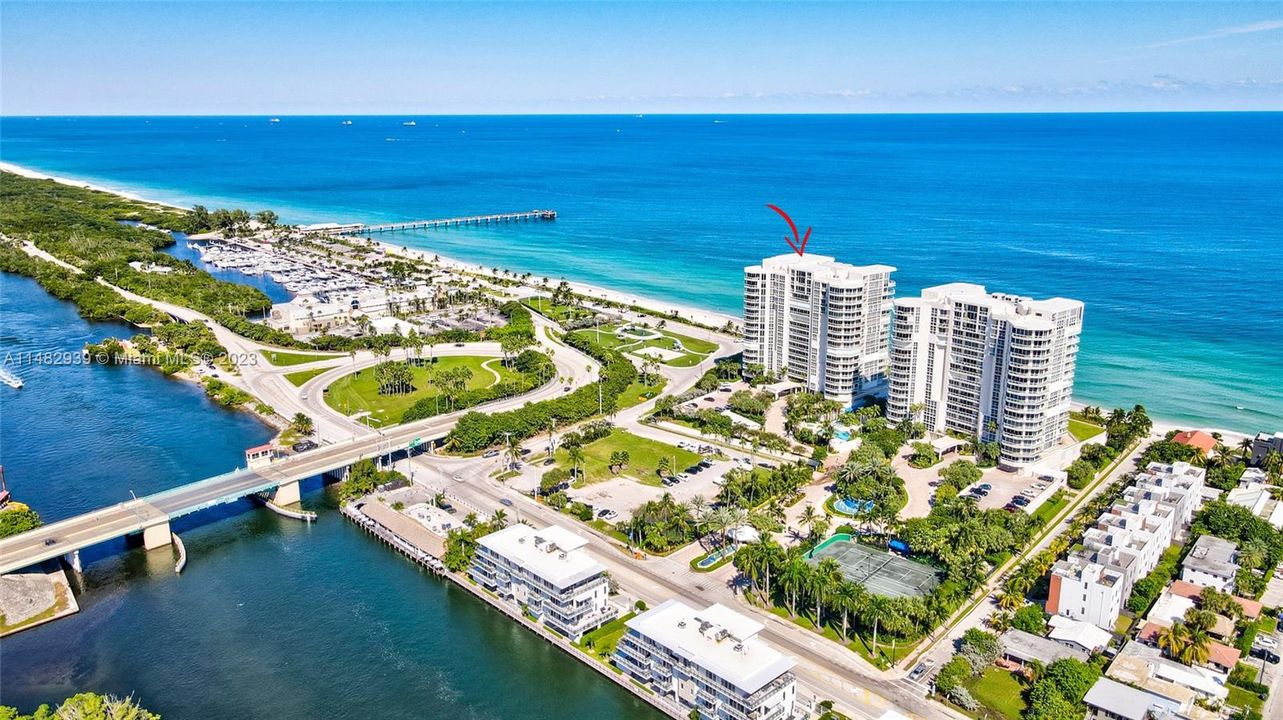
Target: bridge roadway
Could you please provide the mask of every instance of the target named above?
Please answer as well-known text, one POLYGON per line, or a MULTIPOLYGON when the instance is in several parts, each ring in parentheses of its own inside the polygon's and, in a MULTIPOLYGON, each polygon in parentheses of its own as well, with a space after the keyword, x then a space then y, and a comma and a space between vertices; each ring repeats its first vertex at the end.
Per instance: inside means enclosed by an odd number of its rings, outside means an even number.
POLYGON ((46 525, 0 541, 0 574, 7 573, 96 544, 143 531, 184 515, 345 467, 361 459, 374 457, 404 449, 417 437, 424 444, 445 437, 458 415, 453 414, 320 447, 310 451, 279 459, 268 465, 253 469, 240 469, 46 525))

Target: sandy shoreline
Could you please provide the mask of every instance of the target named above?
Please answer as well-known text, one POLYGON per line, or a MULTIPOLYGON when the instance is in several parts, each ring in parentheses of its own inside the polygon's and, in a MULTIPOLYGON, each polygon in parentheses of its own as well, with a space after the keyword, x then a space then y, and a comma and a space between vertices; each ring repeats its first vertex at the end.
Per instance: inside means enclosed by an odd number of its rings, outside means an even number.
MULTIPOLYGON (((680 317, 705 325, 720 327, 728 322, 740 326, 742 318, 723 313, 687 306, 580 282, 567 280, 568 285, 578 294, 625 304, 641 306, 662 313, 675 313, 680 317)), ((7 162, 0 162, 0 170, 35 179, 50 179, 63 184, 111 193, 133 200, 183 209, 179 206, 143 197, 131 192, 49 174, 7 162)), ((382 241, 374 241, 389 253, 429 261, 435 258, 443 267, 492 276, 491 267, 459 260, 426 250, 407 249, 382 241)), ((1198 430, 1221 433, 1227 446, 1235 445, 1240 439, 1255 435, 1207 426, 1196 426, 1189 423, 1175 423, 1151 416, 1154 432, 1163 433, 1173 430, 1198 430)), ((1101 403, 1089 403, 1075 399, 1073 405, 1075 409, 1091 404, 1105 405, 1101 403)), ((501 268, 517 272, 516 268, 501 268)))

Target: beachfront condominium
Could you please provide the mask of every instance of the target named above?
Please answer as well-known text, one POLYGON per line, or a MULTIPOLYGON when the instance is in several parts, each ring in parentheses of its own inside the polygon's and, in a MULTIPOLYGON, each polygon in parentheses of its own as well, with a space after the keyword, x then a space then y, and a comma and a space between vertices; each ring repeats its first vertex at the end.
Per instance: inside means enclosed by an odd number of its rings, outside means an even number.
POLYGON ((747 371, 757 369, 799 383, 807 389, 848 405, 860 396, 881 390, 885 383, 891 303, 895 285, 890 275, 896 268, 884 265, 856 266, 837 262, 830 256, 789 254, 764 259, 761 264, 745 268, 745 348, 742 360, 747 371))
POLYGON ((701 720, 781 720, 794 717, 796 682, 791 670, 796 661, 756 638, 763 625, 718 603, 699 611, 676 600, 670 600, 625 622, 627 630, 617 644, 613 659, 616 666, 637 682, 655 692, 660 697, 679 706, 684 716, 696 709, 701 720))
POLYGON ((470 573, 471 578, 488 590, 520 607, 545 625, 574 640, 614 618, 618 611, 609 600, 609 582, 605 566, 588 555, 584 548, 587 541, 561 526, 551 526, 538 530, 524 524, 516 524, 479 538, 470 573))
POLYGON ((1189 523, 1202 502, 1206 471, 1183 462, 1169 464, 1151 463, 1084 534, 1078 549, 1053 565, 1046 607, 1048 613, 1088 622, 1107 630, 1112 629, 1135 583, 1153 570, 1180 530, 1189 523))
POLYGON ((1057 448, 1067 429, 1083 313, 1081 301, 1059 298, 1044 300, 988 292, 981 285, 954 283, 925 289, 919 297, 896 299, 894 306, 887 416, 894 423, 914 416, 935 433, 960 433, 1000 445, 1000 463, 1011 469, 1029 468, 1057 448))

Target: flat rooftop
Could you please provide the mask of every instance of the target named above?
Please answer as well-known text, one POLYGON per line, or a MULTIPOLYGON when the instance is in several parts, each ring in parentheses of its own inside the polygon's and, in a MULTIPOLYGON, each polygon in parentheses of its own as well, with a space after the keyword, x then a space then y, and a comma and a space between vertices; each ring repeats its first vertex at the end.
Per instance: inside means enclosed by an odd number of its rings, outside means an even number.
POLYGON ((720 604, 715 604, 698 611, 674 598, 626 622, 627 626, 736 687, 747 694, 752 694, 792 668, 797 663, 793 658, 782 654, 756 637, 764 627, 754 620, 720 604))
POLYGON ((1234 559, 1237 549, 1237 545, 1230 541, 1211 535, 1202 535, 1195 542, 1193 547, 1184 560, 1182 567, 1202 572, 1218 577, 1232 577, 1237 571, 1238 566, 1234 559))
POLYGON ((578 535, 562 527, 554 525, 538 530, 525 524, 516 524, 479 538, 478 544, 559 588, 564 588, 605 571, 605 566, 588 555, 583 549, 588 542, 578 535))

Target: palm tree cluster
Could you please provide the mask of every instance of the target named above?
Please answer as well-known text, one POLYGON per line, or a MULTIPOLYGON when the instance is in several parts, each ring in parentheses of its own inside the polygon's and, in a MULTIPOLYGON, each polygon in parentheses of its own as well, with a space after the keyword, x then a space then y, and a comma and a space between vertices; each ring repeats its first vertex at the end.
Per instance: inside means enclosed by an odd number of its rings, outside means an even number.
POLYGON ((891 597, 870 592, 864 586, 849 580, 842 574, 840 565, 833 558, 824 558, 816 562, 808 561, 804 549, 798 545, 785 549, 768 537, 740 548, 733 559, 736 567, 749 581, 751 590, 762 604, 774 604, 786 608, 793 619, 803 615, 817 628, 832 627, 844 641, 853 638, 856 630, 869 633, 875 653, 882 634, 888 633, 898 639, 910 638, 941 622, 949 614, 949 608, 934 594, 921 597, 891 597))
POLYGON ((413 392, 413 374, 408 364, 404 362, 394 361, 384 361, 377 364, 373 369, 374 376, 380 395, 401 395, 413 392))
POLYGON ((699 525, 689 505, 679 502, 669 493, 665 493, 658 499, 645 503, 634 510, 630 519, 620 525, 620 530, 629 536, 634 544, 651 552, 666 552, 694 541, 699 535, 699 525))
POLYGON ((769 470, 760 468, 752 470, 734 469, 727 472, 716 500, 721 504, 748 508, 756 508, 773 499, 787 500, 811 482, 813 472, 810 467, 804 464, 785 465, 769 470))

